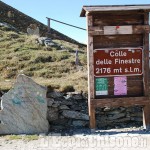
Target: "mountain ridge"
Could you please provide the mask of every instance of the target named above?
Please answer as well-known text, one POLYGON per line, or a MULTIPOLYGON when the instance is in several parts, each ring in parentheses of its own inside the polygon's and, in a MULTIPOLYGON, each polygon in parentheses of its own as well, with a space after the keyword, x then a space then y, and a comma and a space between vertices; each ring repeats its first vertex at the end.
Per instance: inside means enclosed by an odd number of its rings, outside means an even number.
POLYGON ((5 22, 9 24, 10 24, 15 27, 20 31, 25 32, 23 33, 27 33, 27 27, 31 24, 35 24, 39 27, 40 31, 40 35, 43 36, 47 36, 51 38, 62 40, 64 40, 71 43, 76 44, 80 47, 85 46, 85 44, 80 43, 77 41, 67 36, 62 33, 61 33, 56 30, 51 28, 51 30, 50 34, 47 34, 47 26, 39 21, 25 14, 9 5, 1 1, 0 2, 0 11, 1 9, 0 16, 0 21, 5 22), (13 18, 9 17, 8 18, 8 13, 9 11, 13 12, 13 18))

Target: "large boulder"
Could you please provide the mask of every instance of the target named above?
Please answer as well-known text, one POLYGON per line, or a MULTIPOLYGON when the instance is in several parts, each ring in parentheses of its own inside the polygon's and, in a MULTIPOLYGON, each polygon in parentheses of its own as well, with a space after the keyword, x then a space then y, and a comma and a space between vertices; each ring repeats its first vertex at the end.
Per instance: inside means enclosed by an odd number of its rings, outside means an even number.
POLYGON ((69 118, 76 119, 85 120, 89 120, 89 116, 86 114, 80 112, 69 110, 64 110, 62 114, 63 114, 64 117, 69 118))
POLYGON ((47 133, 49 129, 49 124, 47 118, 47 106, 46 93, 47 89, 46 88, 41 86, 36 83, 30 78, 24 75, 19 75, 15 84, 14 83, 14 87, 1 97, 1 106, 2 110, 0 112, 0 123, 1 121, 0 128, 0 134, 30 134, 43 133, 47 133))

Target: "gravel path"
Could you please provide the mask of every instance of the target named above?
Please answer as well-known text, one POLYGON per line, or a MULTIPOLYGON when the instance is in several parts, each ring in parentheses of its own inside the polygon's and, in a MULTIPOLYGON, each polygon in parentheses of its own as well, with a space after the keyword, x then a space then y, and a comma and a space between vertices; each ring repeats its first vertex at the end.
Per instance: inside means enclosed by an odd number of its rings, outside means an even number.
POLYGON ((26 135, 20 135, 21 139, 10 140, 10 136, 0 136, 0 150, 130 150, 150 150, 150 131, 138 130, 131 131, 121 130, 117 130, 97 131, 93 133, 89 133, 89 131, 84 132, 86 131, 76 130, 78 131, 74 131, 70 134, 71 133, 51 133, 48 135, 39 135, 36 140, 32 140, 30 141, 26 140, 26 135))

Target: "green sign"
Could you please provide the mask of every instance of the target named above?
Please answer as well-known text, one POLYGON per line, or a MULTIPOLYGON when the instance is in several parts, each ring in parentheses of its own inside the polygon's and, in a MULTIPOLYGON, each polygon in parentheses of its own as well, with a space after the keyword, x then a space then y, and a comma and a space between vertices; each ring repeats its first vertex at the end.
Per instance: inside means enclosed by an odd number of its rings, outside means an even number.
POLYGON ((108 79, 106 78, 96 78, 95 80, 95 84, 96 88, 95 86, 96 90, 96 95, 108 95, 108 79))

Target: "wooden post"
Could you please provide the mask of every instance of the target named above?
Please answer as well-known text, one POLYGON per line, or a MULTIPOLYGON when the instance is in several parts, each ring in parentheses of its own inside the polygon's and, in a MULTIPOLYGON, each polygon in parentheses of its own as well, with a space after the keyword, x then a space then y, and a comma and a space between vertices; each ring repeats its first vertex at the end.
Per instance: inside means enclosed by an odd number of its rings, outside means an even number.
POLYGON ((50 31, 50 18, 47 18, 48 31, 49 34, 50 31))
MULTIPOLYGON (((149 74, 149 31, 148 33, 145 29, 144 40, 144 44, 143 42, 144 46, 144 96, 146 96, 149 100, 149 76, 148 78, 149 74)), ((150 105, 146 105, 145 107, 144 105, 143 112, 143 125, 145 129, 149 129, 150 127, 150 105)), ((149 14, 148 12, 144 14, 144 25, 148 25, 149 23, 149 14)))
MULTIPOLYGON (((144 44, 144 96, 147 96, 148 98, 149 94, 149 76, 148 78, 149 74, 149 31, 148 33, 146 29, 144 35, 144 41, 143 46, 144 44)), ((149 24, 149 13, 145 13, 144 16, 144 24, 147 25, 149 24)))
POLYGON ((90 104, 89 110, 90 122, 90 127, 93 131, 93 128, 95 131, 96 125, 95 112, 95 107, 94 106, 90 104))
MULTIPOLYGON (((89 114, 90 120, 90 127, 91 129, 95 129, 96 126, 95 121, 95 108, 92 104, 91 106, 91 101, 93 100, 95 96, 94 91, 95 91, 94 88, 94 72, 93 68, 94 70, 93 54, 93 37, 88 35, 88 40, 87 53, 87 57, 88 63, 87 61, 88 69, 88 94, 89 92, 88 99, 89 114)), ((88 28, 93 26, 93 17, 88 15, 89 14, 85 14, 87 15, 87 29, 90 29, 88 28)))
POLYGON ((144 129, 150 129, 150 103, 149 105, 145 105, 143 109, 143 125, 144 129))

